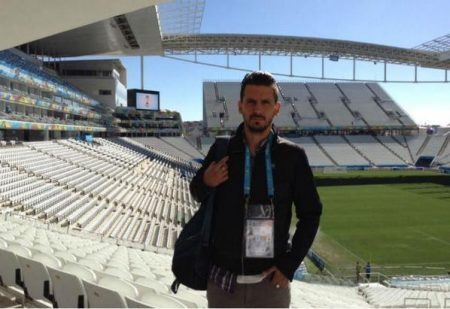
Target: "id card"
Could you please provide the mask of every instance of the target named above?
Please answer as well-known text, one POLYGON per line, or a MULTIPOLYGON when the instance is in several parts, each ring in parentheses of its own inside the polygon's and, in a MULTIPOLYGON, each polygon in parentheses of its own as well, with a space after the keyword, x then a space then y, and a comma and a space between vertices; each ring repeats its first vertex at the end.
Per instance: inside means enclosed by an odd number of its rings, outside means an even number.
POLYGON ((245 226, 245 257, 250 258, 274 258, 274 216, 273 205, 264 205, 260 204, 258 205, 248 205, 247 208, 245 226))
POLYGON ((274 258, 274 241, 273 236, 274 220, 258 220, 246 219, 246 228, 245 232, 246 236, 246 258, 274 258))

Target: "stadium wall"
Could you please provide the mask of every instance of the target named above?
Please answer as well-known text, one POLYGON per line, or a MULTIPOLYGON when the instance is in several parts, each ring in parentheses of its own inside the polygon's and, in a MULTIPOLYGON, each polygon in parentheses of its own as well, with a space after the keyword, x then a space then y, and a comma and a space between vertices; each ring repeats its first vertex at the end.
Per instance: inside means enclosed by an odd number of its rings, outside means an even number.
POLYGON ((331 176, 325 175, 315 176, 315 181, 318 186, 335 186, 358 185, 387 184, 396 184, 419 183, 432 183, 450 186, 450 177, 446 175, 437 173, 434 175, 399 175, 395 173, 382 177, 374 175, 369 171, 365 171, 365 175, 347 176, 340 174, 341 177, 331 176))

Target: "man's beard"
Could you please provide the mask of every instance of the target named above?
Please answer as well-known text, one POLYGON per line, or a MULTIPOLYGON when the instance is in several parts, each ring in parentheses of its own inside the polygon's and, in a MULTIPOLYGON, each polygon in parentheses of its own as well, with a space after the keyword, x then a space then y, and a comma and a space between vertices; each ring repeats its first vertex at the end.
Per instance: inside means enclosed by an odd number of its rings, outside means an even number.
POLYGON ((272 118, 271 120, 266 122, 266 118, 262 116, 252 115, 251 115, 248 120, 249 121, 245 121, 245 123, 250 132, 255 133, 260 133, 265 131, 271 125, 272 121, 272 118), (261 119, 259 120, 265 124, 261 126, 255 126, 251 124, 252 118, 256 118, 261 119))

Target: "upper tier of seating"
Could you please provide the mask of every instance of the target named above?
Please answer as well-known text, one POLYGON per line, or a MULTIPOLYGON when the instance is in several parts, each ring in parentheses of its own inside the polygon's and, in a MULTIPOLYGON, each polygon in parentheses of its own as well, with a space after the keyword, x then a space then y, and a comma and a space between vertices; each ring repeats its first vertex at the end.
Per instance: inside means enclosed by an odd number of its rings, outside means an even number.
POLYGON ((13 52, 9 50, 0 51, 0 76, 13 80, 23 82, 28 85, 36 87, 43 90, 51 92, 56 95, 59 96, 92 106, 95 106, 99 104, 97 101, 89 97, 74 86, 55 75, 51 74, 41 66, 33 62, 29 61, 23 57, 19 56, 18 52, 13 52))
MULTIPOLYGON (((8 86, 4 87, 0 86, 0 102, 3 103, 0 110, 10 113, 19 113, 21 110, 23 115, 25 112, 25 107, 34 107, 39 109, 78 115, 83 117, 100 119, 102 117, 98 113, 92 110, 92 108, 83 104, 72 101, 69 102, 65 101, 58 101, 38 95, 28 93, 27 89, 12 89, 8 86)), ((35 113, 40 115, 40 110, 35 113)), ((32 112, 27 115, 30 116, 32 112)))
MULTIPOLYGON (((280 90, 281 111, 274 121, 275 125, 286 130, 307 129, 322 129, 333 128, 337 129, 381 127, 392 128, 406 128, 417 127, 412 120, 389 96, 378 84, 368 83, 286 83, 280 82, 278 86, 280 90)), ((208 129, 235 129, 242 119, 236 106, 239 100, 240 82, 204 82, 203 91, 204 119, 208 129)))
POLYGON ((173 157, 176 157, 186 162, 192 162, 192 164, 195 164, 195 160, 203 159, 203 154, 194 146, 187 141, 184 137, 163 137, 159 138, 155 137, 137 137, 132 139, 137 142, 145 145, 161 152, 163 152, 173 157))

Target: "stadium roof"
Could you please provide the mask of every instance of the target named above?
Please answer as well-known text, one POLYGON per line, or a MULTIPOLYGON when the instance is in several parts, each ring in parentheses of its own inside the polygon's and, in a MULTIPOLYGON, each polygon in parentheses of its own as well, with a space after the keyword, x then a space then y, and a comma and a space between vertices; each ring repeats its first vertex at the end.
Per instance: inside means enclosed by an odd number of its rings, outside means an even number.
POLYGON ((76 5, 69 1, 47 0, 34 1, 14 0, 3 0, 0 15, 0 33, 2 38, 8 38, 0 43, 0 50, 16 45, 22 44, 21 49, 27 53, 50 56, 54 58, 112 54, 118 55, 263 55, 315 57, 325 57, 335 61, 342 59, 382 62, 446 70, 450 69, 450 36, 444 36, 411 49, 360 42, 306 37, 234 34, 198 34, 203 14, 205 0, 140 0, 123 2, 122 0, 77 0, 76 5))
POLYGON ((450 34, 448 34, 432 40, 422 44, 414 48, 415 49, 434 52, 439 54, 439 56, 442 61, 446 60, 450 60, 450 34))
POLYGON ((162 55, 161 34, 158 22, 157 12, 155 5, 128 13, 119 15, 93 23, 68 31, 50 36, 21 46, 23 51, 39 55, 43 54, 52 57, 73 57, 89 55, 103 55, 107 54, 120 55, 162 55))
POLYGON ((415 65, 423 67, 441 69, 450 69, 450 59, 441 59, 441 51, 435 51, 403 48, 358 42, 317 38, 303 37, 261 35, 229 34, 199 34, 197 35, 181 37, 173 40, 163 41, 163 47, 165 55, 263 55, 317 57, 332 57, 369 61, 409 65, 415 65))
MULTIPOLYGON (((131 1, 115 0, 82 0, 72 1, 50 0, 29 1, 27 0, 1 0, 0 19, 0 50, 2 50, 58 34, 65 36, 71 36, 70 30, 78 28, 98 22, 108 20, 117 16, 145 8, 149 7, 168 0, 135 0, 131 1)), ((42 40, 40 47, 47 52, 55 51, 63 46, 46 45, 48 41, 42 40)), ((82 43, 87 46, 96 44, 95 41, 86 40, 82 43)), ((90 54, 90 49, 78 52, 78 55, 82 55, 90 54)), ((69 47, 76 50, 79 46, 72 43, 69 47)))
MULTIPOLYGON (((204 8, 204 0, 142 0, 134 2, 120 0, 121 7, 112 0, 114 10, 110 10, 109 2, 81 0, 79 6, 83 11, 75 11, 74 15, 84 16, 84 11, 92 11, 89 4, 93 3, 94 10, 101 4, 102 11, 107 6, 109 15, 92 14, 89 20, 72 27, 62 26, 64 20, 57 20, 54 24, 54 29, 61 29, 66 31, 53 31, 43 38, 39 38, 29 41, 22 41, 20 47, 24 52, 53 58, 85 56, 90 55, 163 55, 162 39, 173 39, 199 32, 204 8)), ((49 6, 54 1, 58 1, 59 9, 64 12, 71 11, 72 6, 63 4, 58 0, 44 0, 49 6)), ((3 49, 0 41, 0 50, 3 49)), ((13 14, 20 14, 13 11, 13 14)), ((0 18, 0 27, 2 22, 0 18)))

